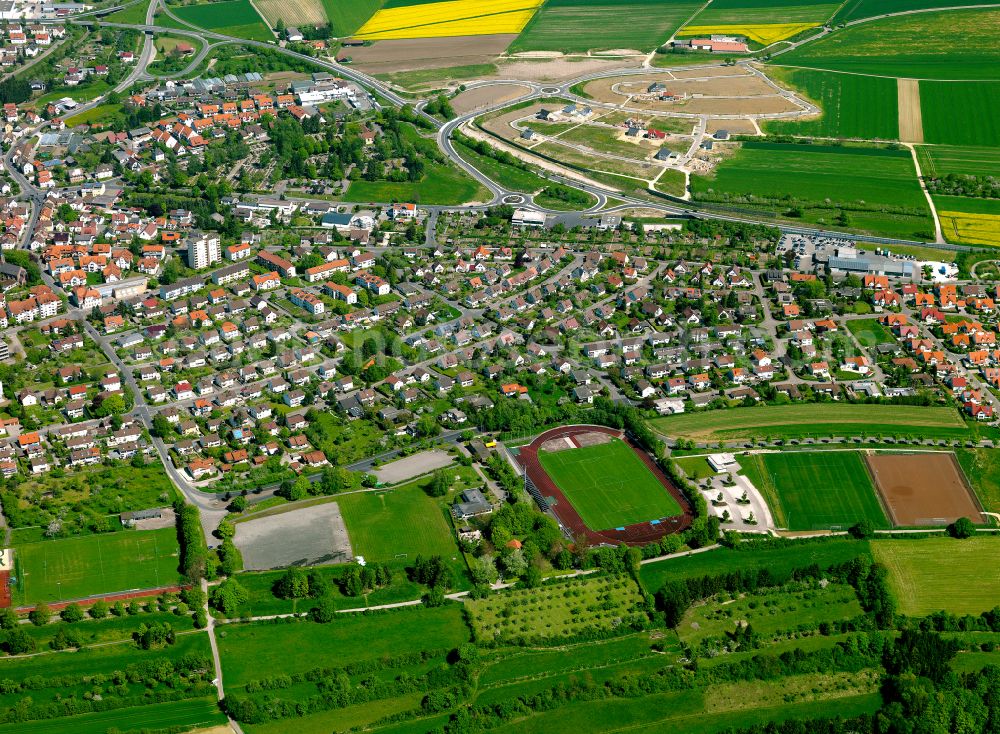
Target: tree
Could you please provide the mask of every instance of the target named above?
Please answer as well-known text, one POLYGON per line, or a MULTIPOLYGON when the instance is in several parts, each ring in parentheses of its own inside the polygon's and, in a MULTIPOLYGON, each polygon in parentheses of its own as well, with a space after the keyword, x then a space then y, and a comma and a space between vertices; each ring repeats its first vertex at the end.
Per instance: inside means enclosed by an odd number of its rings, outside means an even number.
POLYGON ((968 517, 960 517, 955 522, 948 526, 947 531, 953 537, 959 539, 965 539, 971 537, 976 534, 976 528, 968 517))
POLYGON ((78 603, 70 603, 59 613, 62 620, 68 623, 73 623, 81 621, 84 617, 83 611, 78 603))
POLYGON ((437 470, 434 474, 430 482, 425 488, 426 493, 432 497, 444 497, 448 492, 450 484, 445 470, 437 470))
POLYGON ((211 605, 228 616, 236 615, 239 609, 249 598, 246 589, 234 578, 228 578, 213 589, 211 595, 211 605))
POLYGON ((39 627, 49 623, 51 619, 51 611, 47 604, 43 603, 39 603, 28 615, 32 624, 39 627))
POLYGON ((17 614, 13 609, 8 607, 0 609, 0 629, 8 630, 17 628, 19 622, 17 614))
POLYGON ((171 625, 164 623, 158 623, 148 624, 143 623, 133 635, 133 638, 138 646, 142 649, 146 650, 160 648, 174 643, 175 639, 175 635, 171 625))
POLYGON ((849 529, 849 533, 854 537, 858 539, 867 539, 874 536, 874 527, 870 520, 866 519, 863 519, 849 529))
POLYGON ((34 652, 36 648, 36 644, 35 639, 28 634, 25 630, 18 628, 7 632, 4 648, 10 655, 19 655, 34 652))
POLYGON ((304 598, 308 596, 310 592, 310 584, 308 576, 301 568, 294 567, 287 570, 283 576, 279 578, 275 585, 274 591, 279 598, 288 599, 295 599, 304 598))
POLYGON ((317 599, 317 604, 310 611, 310 616, 313 621, 326 624, 332 622, 336 615, 336 604, 335 599, 332 593, 325 593, 317 599))

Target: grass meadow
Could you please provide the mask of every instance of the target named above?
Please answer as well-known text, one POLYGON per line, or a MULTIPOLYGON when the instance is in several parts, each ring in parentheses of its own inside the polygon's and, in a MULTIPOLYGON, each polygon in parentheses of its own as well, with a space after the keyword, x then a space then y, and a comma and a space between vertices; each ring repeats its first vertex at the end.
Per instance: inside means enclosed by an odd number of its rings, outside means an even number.
POLYGON ((767 72, 778 82, 792 86, 819 106, 823 111, 822 118, 806 121, 769 121, 765 126, 768 133, 837 138, 896 140, 899 134, 896 82, 890 79, 849 75, 803 69, 784 69, 780 67, 770 67, 767 72))
POLYGON ((987 559, 995 559, 1000 551, 1000 537, 980 536, 963 540, 942 537, 919 540, 878 540, 871 544, 875 558, 888 568, 890 575, 890 585, 902 613, 915 616, 922 616, 941 610, 957 614, 977 614, 995 607, 1000 596, 1000 574, 995 563, 987 559))
POLYGON ((649 422, 653 428, 664 435, 700 441, 730 440, 763 437, 785 438, 872 435, 923 436, 937 438, 970 438, 970 431, 956 409, 948 407, 928 407, 849 404, 830 403, 769 406, 762 408, 738 408, 722 411, 694 412, 654 419, 649 422))
POLYGON ((469 630, 464 621, 461 607, 455 603, 436 608, 408 607, 372 614, 347 614, 327 625, 303 621, 280 623, 239 623, 226 625, 216 630, 226 684, 239 688, 253 680, 282 673, 292 674, 304 672, 316 667, 334 667, 351 662, 374 660, 384 656, 399 656, 412 652, 450 650, 469 640, 469 630))
POLYGON ((717 25, 747 25, 823 23, 837 11, 839 3, 831 0, 714 0, 691 21, 690 26, 717 25))
POLYGON ((886 528, 890 525, 876 495, 875 489, 860 454, 855 451, 829 451, 825 452, 797 452, 758 454, 739 458, 743 473, 765 496, 777 526, 792 530, 845 529, 862 520, 869 520, 875 528, 886 528))
POLYGON ((968 479, 983 506, 987 511, 1000 512, 1000 452, 989 449, 958 449, 955 453, 963 472, 968 479))
POLYGON ((846 322, 847 327, 857 340, 864 347, 873 347, 879 344, 891 344, 895 343, 895 338, 876 318, 868 319, 851 320, 846 322))
POLYGON ((258 41, 273 41, 274 36, 265 22, 248 0, 227 0, 220 2, 182 6, 171 9, 173 13, 183 20, 196 26, 223 34, 258 41))
POLYGON ((863 74, 924 79, 997 79, 1000 75, 1000 47, 994 42, 1000 26, 1000 8, 923 13, 877 20, 838 30, 815 42, 804 45, 780 57, 781 64, 863 74))
POLYGON ((353 180, 344 196, 345 200, 361 202, 412 202, 430 205, 456 205, 476 201, 484 201, 488 199, 485 189, 464 172, 451 166, 430 162, 426 167, 426 173, 420 182, 401 182, 353 180))
POLYGON ((677 515, 682 511, 677 502, 628 444, 618 439, 604 444, 555 452, 540 451, 538 455, 542 467, 569 500, 587 526, 595 530, 605 530, 677 515))
POLYGON ((793 570, 815 564, 823 568, 846 562, 858 556, 870 554, 869 543, 844 537, 824 540, 820 542, 805 542, 801 541, 770 547, 737 550, 721 547, 707 551, 641 565, 640 580, 649 593, 654 593, 662 587, 665 582, 751 569, 768 569, 777 583, 782 583, 789 579, 793 570))
MULTIPOLYGON (((992 148, 984 152, 986 159, 995 161, 1000 140, 1000 81, 958 82, 920 81, 921 112, 925 142, 963 146, 980 146, 992 148)), ((996 76, 1000 78, 1000 55, 995 62, 996 76)), ((999 169, 994 167, 991 174, 996 175, 999 169)))
POLYGON ((701 4, 698 0, 548 0, 527 25, 509 48, 508 52, 537 51, 585 52, 594 49, 632 49, 650 51, 664 43, 701 4))
POLYGON ((18 605, 84 598, 99 594, 174 585, 180 582, 178 567, 178 544, 174 527, 159 530, 122 532, 43 541, 18 546, 15 550, 15 573, 19 579, 12 591, 13 604, 18 605))

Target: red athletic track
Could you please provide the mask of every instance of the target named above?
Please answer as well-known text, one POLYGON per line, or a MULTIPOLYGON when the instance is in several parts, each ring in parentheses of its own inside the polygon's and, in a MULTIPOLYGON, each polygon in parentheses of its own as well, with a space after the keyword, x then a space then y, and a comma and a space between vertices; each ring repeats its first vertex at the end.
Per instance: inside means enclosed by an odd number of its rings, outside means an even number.
MULTIPOLYGON (((152 589, 138 590, 133 592, 115 593, 90 597, 73 601, 54 602, 47 605, 52 611, 59 611, 72 603, 76 603, 83 607, 88 607, 99 600, 111 603, 113 602, 144 598, 153 598, 165 593, 179 593, 190 586, 168 586, 152 589)), ((34 606, 23 606, 15 609, 20 615, 34 610, 34 606)), ((10 598, 8 594, 6 606, 10 604, 10 598)), ((5 605, 0 603, 0 607, 5 605)))
POLYGON ((10 571, 0 571, 0 608, 6 608, 10 606, 12 602, 9 584, 10 571))
POLYGON ((579 425, 552 429, 541 434, 529 444, 519 449, 518 460, 544 498, 553 497, 557 501, 550 507, 559 520, 576 537, 583 534, 591 544, 613 544, 644 545, 657 540, 670 533, 682 531, 690 526, 692 517, 689 502, 683 494, 667 477, 649 454, 640 448, 619 430, 602 426, 579 425), (538 452, 544 443, 555 438, 572 438, 578 435, 593 432, 603 433, 622 439, 630 446, 685 511, 682 515, 664 520, 659 525, 652 525, 648 522, 627 526, 622 530, 595 530, 588 527, 569 501, 541 466, 538 457, 538 452))

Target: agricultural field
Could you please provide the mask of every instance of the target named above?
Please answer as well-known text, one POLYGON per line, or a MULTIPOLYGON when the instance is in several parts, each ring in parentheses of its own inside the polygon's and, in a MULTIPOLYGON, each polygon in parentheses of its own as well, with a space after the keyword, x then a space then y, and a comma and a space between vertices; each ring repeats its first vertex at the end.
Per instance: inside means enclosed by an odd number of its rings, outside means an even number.
POLYGON ((649 422, 653 428, 664 435, 700 441, 730 440, 763 437, 786 438, 835 436, 886 435, 966 438, 972 435, 956 409, 947 407, 927 407, 827 404, 815 405, 802 404, 692 413, 653 419, 649 422))
POLYGON ((484 642, 516 642, 584 635, 597 630, 608 630, 620 625, 627 625, 645 618, 644 601, 636 582, 624 575, 616 577, 604 577, 550 582, 533 589, 513 589, 481 599, 466 601, 476 640, 484 642))
POLYGON ((861 455, 854 451, 830 451, 826 452, 793 452, 758 454, 739 458, 743 473, 763 494, 778 526, 792 530, 845 529, 863 520, 868 520, 876 528, 888 528, 889 524, 861 455))
POLYGON ((707 552, 671 558, 642 565, 640 572, 640 579, 647 592, 654 594, 667 582, 744 570, 768 569, 775 583, 781 584, 789 580, 794 570, 814 565, 824 568, 844 563, 856 557, 870 555, 868 542, 846 537, 839 537, 807 542, 796 541, 749 549, 733 549, 720 547, 707 552))
POLYGON ((475 0, 428 2, 405 0, 390 0, 356 32, 355 37, 364 40, 379 40, 487 35, 519 33, 541 5, 543 0, 475 0))
POLYGON ((1000 49, 993 41, 1000 30, 1000 9, 986 9, 923 13, 876 20, 836 31, 817 41, 807 44, 779 57, 780 64, 853 73, 924 79, 996 79, 1000 55, 1000 49))
POLYGON ((226 0, 222 2, 182 6, 170 9, 177 17, 196 26, 223 34, 258 41, 273 41, 274 36, 270 29, 248 0, 226 0))
POLYGON ((463 619, 461 606, 453 604, 437 608, 413 607, 360 615, 344 615, 333 624, 323 625, 304 621, 281 624, 257 623, 234 623, 222 627, 219 636, 219 647, 226 684, 237 689, 264 675, 303 673, 315 667, 331 667, 349 662, 371 661, 386 656, 399 656, 422 651, 446 652, 469 640, 469 630, 463 619))
POLYGON ((896 598, 900 611, 908 615, 921 616, 942 610, 955 614, 978 614, 996 606, 1000 593, 1000 573, 995 564, 984 563, 984 559, 995 558, 1000 549, 1000 537, 980 536, 963 540, 958 540, 946 537, 929 538, 918 541, 904 540, 879 540, 871 544, 874 557, 889 570, 891 588, 896 598))
POLYGON ((58 540, 46 540, 15 547, 15 573, 18 582, 12 590, 13 605, 19 606, 42 602, 79 599, 101 594, 176 585, 181 581, 178 570, 178 546, 175 529, 171 527, 158 530, 140 531, 134 530, 58 540))
POLYGON ((765 46, 790 38, 822 24, 837 11, 839 4, 823 0, 715 0, 685 26, 679 35, 686 37, 703 37, 715 34, 744 36, 758 44, 765 46))
POLYGON ((896 82, 891 79, 842 74, 802 69, 787 69, 776 66, 768 68, 768 74, 777 82, 792 87, 819 106, 824 113, 819 119, 799 121, 768 121, 765 125, 767 133, 872 140, 896 140, 899 134, 898 110, 895 98, 896 82))
POLYGON ((538 455, 541 466, 570 501, 586 525, 595 530, 604 530, 626 526, 681 514, 681 507, 628 444, 618 439, 602 444, 552 452, 541 450, 538 455))
POLYGON ((923 175, 931 178, 940 177, 950 174, 984 176, 996 176, 1000 171, 1000 148, 965 147, 946 145, 924 145, 917 148, 918 157, 923 175))
POLYGON ((339 0, 321 0, 327 18, 331 25, 332 35, 339 37, 351 36, 381 8, 383 0, 353 0, 349 2, 343 2, 339 0))
MULTIPOLYGON (((920 81, 921 108, 925 142, 961 146, 983 146, 993 149, 985 152, 987 159, 995 158, 996 150, 1000 145, 1000 81, 961 82, 920 81)), ((993 167, 994 174, 999 170, 993 167)))
MULTIPOLYGON (((255 0, 255 4, 264 18, 272 27, 276 26, 279 20, 284 22, 286 26, 313 25, 321 25, 328 22, 327 13, 322 0, 255 0)), ((359 14, 364 12, 364 3, 353 3, 342 3, 347 6, 357 4, 361 6, 355 12, 359 14)))
POLYGON ((527 51, 557 51, 569 53, 606 49, 631 49, 647 52, 664 43, 673 33, 701 4, 696 0, 548 0, 529 22, 508 50, 512 53, 527 51))
POLYGON ((877 148, 785 144, 750 141, 743 143, 735 154, 723 160, 710 176, 692 176, 691 187, 694 199, 726 203, 741 207, 761 207, 776 214, 789 214, 794 203, 802 208, 800 219, 811 221, 833 219, 841 208, 848 211, 854 228, 872 233, 913 238, 931 227, 928 207, 919 186, 912 159, 908 151, 877 148))
POLYGON ((948 196, 935 196, 934 199, 945 238, 950 242, 975 245, 1000 246, 1000 201, 989 199, 978 199, 948 196))
POLYGON ((916 10, 924 10, 973 4, 978 5, 1000 5, 1000 3, 990 0, 972 3, 961 0, 848 0, 841 7, 834 19, 837 23, 894 13, 916 10))

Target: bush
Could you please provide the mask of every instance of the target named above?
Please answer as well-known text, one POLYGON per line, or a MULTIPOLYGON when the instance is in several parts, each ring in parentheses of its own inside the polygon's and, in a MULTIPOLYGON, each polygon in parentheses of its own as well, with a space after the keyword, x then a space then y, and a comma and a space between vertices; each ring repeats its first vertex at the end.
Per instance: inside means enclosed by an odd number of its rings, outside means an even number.
POLYGON ((62 620, 68 623, 73 623, 81 621, 84 617, 83 611, 78 603, 71 603, 60 612, 60 616, 62 620))
POLYGON ((51 619, 51 611, 47 604, 43 603, 39 603, 28 615, 29 619, 34 626, 43 626, 49 623, 51 619))

